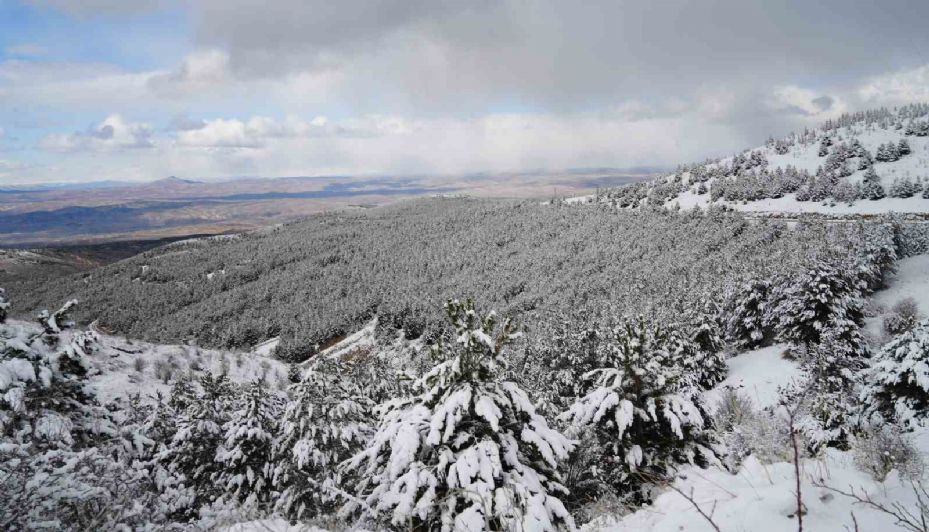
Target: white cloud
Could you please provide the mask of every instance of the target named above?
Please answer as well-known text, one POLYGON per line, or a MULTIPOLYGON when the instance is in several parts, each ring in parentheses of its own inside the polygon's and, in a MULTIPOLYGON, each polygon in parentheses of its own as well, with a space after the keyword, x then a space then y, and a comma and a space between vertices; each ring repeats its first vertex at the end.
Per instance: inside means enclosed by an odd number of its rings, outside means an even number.
POLYGON ((197 50, 187 55, 176 69, 170 72, 153 75, 149 81, 149 86, 156 92, 164 95, 173 96, 207 90, 229 81, 228 63, 229 59, 228 54, 220 50, 215 49, 197 50))
POLYGON ((92 151, 96 152, 155 147, 152 137, 152 128, 148 124, 128 122, 118 115, 110 115, 100 123, 83 132, 77 132, 70 134, 54 134, 47 136, 41 141, 40 146, 47 151, 61 152, 92 151))
POLYGON ((397 116, 369 115, 336 123, 330 122, 325 116, 318 116, 309 121, 291 116, 281 120, 258 116, 244 121, 237 119, 217 119, 204 121, 200 127, 179 129, 176 139, 178 146, 204 148, 260 148, 277 139, 307 139, 328 137, 357 138, 391 135, 408 135, 418 126, 415 122, 397 116))
POLYGON ((808 117, 814 117, 819 120, 840 115, 847 110, 847 106, 843 100, 834 96, 825 94, 793 85, 787 85, 774 88, 769 105, 776 110, 798 114, 808 117))
POLYGON ((34 57, 47 55, 48 51, 45 47, 32 43, 23 43, 21 44, 9 46, 4 49, 5 55, 13 57, 34 57))
POLYGON ((871 78, 860 87, 858 94, 863 101, 871 105, 897 105, 914 102, 929 102, 929 65, 924 65, 916 68, 883 75, 871 78))
MULTIPOLYGON (((411 118, 393 115, 367 115, 335 122, 319 115, 313 119, 253 117, 248 119, 229 118, 206 120, 201 127, 163 133, 155 140, 148 126, 130 123, 114 115, 85 133, 49 136, 43 144, 46 149, 62 152, 66 158, 57 165, 76 179, 144 177, 151 179, 173 174, 195 177, 228 177, 242 175, 400 174, 404 173, 453 174, 480 171, 517 171, 526 169, 669 164, 699 158, 710 151, 740 148, 741 138, 724 124, 707 122, 696 108, 682 115, 645 117, 637 111, 626 117, 595 112, 568 114, 527 114, 497 113, 475 118, 411 118), (127 150, 141 145, 151 149, 127 150)), ((45 175, 39 180, 61 180, 60 175, 45 175)))

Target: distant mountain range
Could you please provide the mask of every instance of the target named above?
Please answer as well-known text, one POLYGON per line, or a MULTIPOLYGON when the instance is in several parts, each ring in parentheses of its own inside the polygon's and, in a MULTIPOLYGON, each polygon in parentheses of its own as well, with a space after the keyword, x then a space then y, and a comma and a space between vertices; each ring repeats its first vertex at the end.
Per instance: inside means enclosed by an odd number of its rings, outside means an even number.
POLYGON ((392 176, 358 177, 344 176, 242 177, 217 180, 196 180, 173 176, 150 182, 103 181, 10 186, 0 190, 0 246, 26 247, 121 240, 170 238, 191 234, 214 234, 240 231, 283 222, 325 210, 381 205, 416 196, 453 193, 489 197, 538 197, 567 196, 640 180, 655 174, 645 169, 588 168, 553 172, 531 172, 443 177, 417 176, 392 176))

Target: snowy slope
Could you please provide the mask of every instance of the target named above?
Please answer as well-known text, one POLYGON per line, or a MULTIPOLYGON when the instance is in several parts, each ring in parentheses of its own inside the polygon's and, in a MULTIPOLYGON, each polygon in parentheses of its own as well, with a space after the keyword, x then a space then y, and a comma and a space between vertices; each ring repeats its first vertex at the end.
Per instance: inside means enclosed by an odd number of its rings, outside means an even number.
MULTIPOLYGON (((606 192, 600 199, 614 202, 618 197, 635 197, 630 206, 659 203, 668 208, 705 208, 711 204, 727 206, 737 210, 756 213, 810 213, 863 215, 893 212, 929 214, 929 193, 922 193, 929 183, 929 137, 925 124, 929 123, 929 106, 914 105, 892 110, 881 110, 843 117, 818 129, 797 133, 726 158, 682 167, 674 174, 660 177, 643 186, 636 184, 606 192), (821 199, 801 201, 791 189, 759 193, 756 185, 748 185, 752 192, 713 198, 712 189, 723 190, 722 184, 753 181, 750 175, 757 174, 762 183, 774 183, 771 174, 783 171, 805 174, 800 189, 815 190, 811 180, 836 179, 836 192, 827 194, 821 199), (887 196, 881 199, 867 199, 859 187, 864 180, 868 165, 872 167, 887 196), (891 144, 899 148, 901 141, 909 146, 909 153, 900 152, 888 157, 883 146, 891 144), (896 182, 911 182, 919 189, 911 195, 897 191, 896 182), (841 171, 829 162, 830 158, 847 163, 847 170, 841 171)), ((570 203, 589 203, 590 198, 571 198, 570 203)), ((629 207, 631 202, 620 200, 619 205, 629 207)))
MULTIPOLYGON (((713 526, 695 509, 694 502, 723 531, 770 531, 797 529, 794 464, 786 461, 765 464, 750 456, 735 475, 717 467, 704 469, 685 467, 674 485, 675 489, 668 488, 653 503, 625 516, 604 515, 585 525, 581 530, 602 532, 649 531, 657 532, 696 531, 714 531, 713 526)), ((828 450, 822 458, 801 460, 801 491, 807 512, 804 516, 804 529, 823 532, 856 530, 854 521, 860 531, 901 529, 892 516, 860 503, 829 488, 868 494, 876 503, 889 506, 896 504, 919 514, 917 497, 911 482, 893 470, 883 482, 876 481, 855 464, 853 451, 828 450)), ((742 354, 728 360, 730 373, 727 379, 704 396, 711 405, 724 388, 734 387, 750 398, 757 409, 777 404, 777 388, 786 384, 799 374, 795 364, 780 357, 784 346, 776 345, 742 354)), ((897 273, 890 279, 888 288, 874 295, 872 304, 882 311, 869 320, 869 330, 878 330, 886 309, 903 297, 913 297, 924 314, 929 315, 929 254, 900 260, 897 273)), ((907 436, 925 457, 929 451, 929 428, 924 427, 907 436)))
MULTIPOLYGON (((89 378, 101 401, 124 400, 136 394, 146 400, 160 393, 167 394, 178 378, 189 377, 195 380, 208 371, 215 375, 226 374, 232 382, 246 383, 261 379, 273 389, 285 389, 288 384, 287 378, 288 370, 287 365, 271 357, 255 353, 203 349, 188 345, 163 345, 129 340, 95 331, 100 336, 99 349, 88 360, 93 369, 89 378)), ((26 337, 40 331, 35 323, 11 320, 4 326, 6 335, 26 337)), ((61 333, 62 344, 67 344, 77 331, 66 330, 61 333)))
MULTIPOLYGON (((771 532, 797 529, 794 466, 790 463, 762 464, 751 456, 735 475, 716 469, 686 468, 674 486, 681 492, 669 490, 657 498, 654 503, 620 519, 604 516, 582 527, 586 531, 616 532, 649 531, 653 532, 704 531, 712 532, 714 528, 680 492, 691 497, 722 531, 771 532)), ((819 532, 843 532, 854 529, 853 515, 860 531, 899 530, 894 518, 874 509, 855 504, 853 500, 816 483, 848 492, 850 486, 860 492, 865 491, 881 504, 899 503, 914 508, 917 502, 910 484, 893 473, 881 484, 856 468, 849 453, 828 450, 821 460, 803 460, 801 493, 806 510, 804 517, 804 530, 819 532)))

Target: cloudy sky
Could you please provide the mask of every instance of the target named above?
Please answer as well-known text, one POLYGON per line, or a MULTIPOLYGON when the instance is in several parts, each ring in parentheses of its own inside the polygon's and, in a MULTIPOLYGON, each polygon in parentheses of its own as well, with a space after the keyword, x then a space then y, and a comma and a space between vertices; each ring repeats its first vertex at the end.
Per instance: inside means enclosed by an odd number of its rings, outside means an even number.
POLYGON ((149 180, 174 175, 191 178, 339 174, 457 173, 593 167, 664 166, 725 154, 851 110, 929 100, 929 2, 922 0, 781 0, 628 0, 571 2, 560 0, 198 0, 0 0, 0 184, 106 180, 149 180))

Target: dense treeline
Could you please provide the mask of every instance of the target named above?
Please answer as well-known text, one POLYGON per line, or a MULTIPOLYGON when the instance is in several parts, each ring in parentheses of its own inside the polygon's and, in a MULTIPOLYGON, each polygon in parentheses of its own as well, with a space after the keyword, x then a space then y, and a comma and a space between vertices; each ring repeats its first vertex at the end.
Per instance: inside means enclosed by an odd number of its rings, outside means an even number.
POLYGON ((434 333, 441 323, 440 304, 460 294, 483 294, 482 304, 511 316, 533 315, 520 322, 537 324, 580 308, 593 312, 678 316, 709 302, 720 303, 745 280, 796 270, 815 256, 852 257, 864 245, 866 230, 855 224, 804 223, 792 229, 778 221, 746 221, 740 215, 719 210, 678 214, 662 211, 627 212, 605 207, 583 208, 522 202, 435 198, 364 212, 319 215, 300 222, 233 238, 199 240, 173 244, 87 274, 76 275, 58 283, 23 283, 8 287, 22 309, 31 311, 48 302, 76 297, 89 303, 81 309, 78 319, 98 319, 102 328, 155 341, 194 339, 209 346, 246 347, 278 334, 283 338, 278 353, 286 359, 302 359, 378 314, 382 326, 403 328, 410 337, 434 333))

